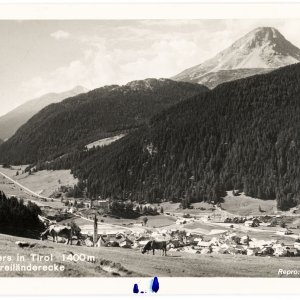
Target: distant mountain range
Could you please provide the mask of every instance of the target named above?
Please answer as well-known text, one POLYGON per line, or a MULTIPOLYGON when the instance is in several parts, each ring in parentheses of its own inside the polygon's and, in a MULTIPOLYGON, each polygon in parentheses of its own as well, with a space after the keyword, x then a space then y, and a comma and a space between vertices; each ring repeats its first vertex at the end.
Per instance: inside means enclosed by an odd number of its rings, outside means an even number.
POLYGON ((218 203, 228 190, 239 190, 250 196, 265 199, 277 199, 279 208, 285 209, 300 203, 300 192, 299 188, 300 168, 299 162, 300 158, 300 64, 295 64, 272 72, 222 84, 211 91, 182 102, 166 110, 152 118, 149 124, 106 147, 92 152, 81 160, 73 160, 73 173, 84 182, 88 182, 88 189, 92 196, 112 197, 122 199, 144 200, 151 202, 164 200, 179 201, 185 206, 192 202, 205 201, 218 203))
POLYGON ((286 209, 300 203, 299 179, 300 175, 300 83, 300 50, 289 42, 275 28, 263 27, 252 31, 213 58, 174 77, 176 81, 168 79, 149 79, 134 81, 122 86, 116 85, 107 86, 74 96, 45 107, 28 120, 9 140, 0 145, 0 163, 23 164, 36 164, 38 168, 71 168, 74 175, 79 178, 81 189, 86 183, 90 197, 111 197, 124 200, 128 199, 152 202, 168 200, 181 202, 184 207, 195 201, 219 202, 228 190, 240 191, 249 196, 264 199, 277 199, 279 209, 286 209), (100 139, 117 135, 126 132, 126 136, 104 148, 87 150, 84 146, 100 139), (202 84, 215 88, 210 90, 202 84))
POLYGON ((77 86, 71 90, 65 92, 59 93, 51 93, 47 94, 35 99, 28 101, 11 111, 5 115, 0 117, 0 139, 6 140, 12 136, 20 126, 24 124, 34 115, 43 108, 52 103, 56 103, 62 101, 62 100, 88 91, 87 89, 81 86, 77 86))
POLYGON ((215 87, 221 83, 271 71, 277 68, 300 62, 300 49, 295 46, 287 40, 277 29, 270 27, 260 27, 250 32, 214 57, 200 64, 185 70, 172 78, 174 80, 198 83, 203 84, 211 88, 215 87))
POLYGON ((208 91, 207 87, 197 84, 173 81, 168 79, 145 79, 147 80, 134 81, 122 86, 115 85, 107 86, 66 99, 59 103, 49 105, 32 117, 27 123, 20 127, 14 135, 6 142, 0 146, 0 160, 16 163, 32 163, 45 160, 50 160, 69 152, 73 149, 81 149, 89 143, 121 132, 135 129, 145 124, 154 115, 179 102, 194 96, 208 91))

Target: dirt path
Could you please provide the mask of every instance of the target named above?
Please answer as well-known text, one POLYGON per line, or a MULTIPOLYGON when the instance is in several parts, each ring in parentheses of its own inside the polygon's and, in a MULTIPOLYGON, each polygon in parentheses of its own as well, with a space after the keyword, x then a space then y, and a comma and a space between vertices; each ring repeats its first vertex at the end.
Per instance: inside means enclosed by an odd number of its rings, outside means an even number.
POLYGON ((50 200, 50 201, 53 199, 43 196, 42 196, 35 192, 24 186, 18 182, 14 180, 13 179, 2 172, 0 172, 0 176, 1 175, 18 186, 22 189, 29 193, 30 194, 41 199, 46 200, 50 200))
MULTIPOLYGON (((18 182, 7 175, 0 171, 0 174, 8 180, 12 182, 28 193, 40 199, 45 200, 51 201, 53 199, 48 197, 42 196, 26 187, 18 182)), ((134 231, 129 228, 124 226, 118 225, 110 224, 110 226, 116 228, 121 228, 132 232, 134 231)), ((75 216, 90 222, 92 223, 94 221, 77 214, 72 214, 75 216)), ((106 225, 99 222, 98 221, 98 225, 101 226, 106 225)), ((34 202, 36 201, 31 201, 34 202)))

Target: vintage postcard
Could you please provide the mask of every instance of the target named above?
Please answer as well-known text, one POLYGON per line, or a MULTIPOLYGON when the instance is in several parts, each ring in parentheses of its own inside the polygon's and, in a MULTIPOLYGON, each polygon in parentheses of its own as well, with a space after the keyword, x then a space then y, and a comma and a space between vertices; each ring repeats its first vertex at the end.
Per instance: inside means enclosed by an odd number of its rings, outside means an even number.
POLYGON ((0 5, 0 279, 1 294, 12 294, 90 294, 149 294, 272 293, 299 293, 300 258, 300 4, 220 4, 128 4, 0 5))

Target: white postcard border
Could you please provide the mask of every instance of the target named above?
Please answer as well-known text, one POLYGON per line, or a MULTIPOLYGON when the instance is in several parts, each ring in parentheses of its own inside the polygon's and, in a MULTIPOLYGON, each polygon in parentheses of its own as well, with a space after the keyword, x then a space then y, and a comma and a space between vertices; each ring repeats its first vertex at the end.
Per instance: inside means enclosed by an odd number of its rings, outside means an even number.
POLYGON ((18 19, 23 20, 39 19, 56 20, 84 20, 103 19, 107 20, 112 19, 204 19, 270 19, 296 18, 300 18, 300 3, 277 3, 273 4, 269 3, 231 3, 227 4, 223 3, 201 3, 181 4, 177 3, 171 4, 154 3, 126 4, 125 3, 115 4, 104 3, 98 4, 82 4, 78 3, 70 4, 0 4, 0 20, 18 19))
MULTIPOLYGON (((133 295, 133 285, 138 282, 140 288, 145 290, 145 292, 149 294, 148 284, 152 278, 105 278, 101 277, 97 278, 92 278, 0 278, 0 295, 5 296, 11 295, 16 296, 26 295, 27 296, 40 295, 55 296, 59 295, 64 296, 77 296, 84 295, 88 296, 105 295, 133 295)), ((232 295, 293 295, 300 293, 299 278, 218 278, 206 278, 184 277, 180 278, 162 277, 159 280, 160 289, 156 295, 194 295, 198 294, 207 295, 219 295, 223 294, 232 295)), ((149 293, 154 295, 156 293, 149 293)))
MULTIPOLYGON (((140 4, 71 4, 0 4, 0 20, 57 20, 126 19, 267 19, 300 18, 300 3, 276 4, 249 3, 245 4, 237 3, 226 4, 222 3, 206 4, 198 4, 194 3, 188 4, 149 4, 144 3, 140 4)), ((17 296, 26 295, 72 295, 76 296, 85 295, 131 295, 134 282, 144 286, 152 278, 103 278, 0 278, 0 295, 6 296, 11 295, 17 296)), ((176 278, 159 277, 160 286, 159 295, 179 295, 212 294, 216 295, 225 294, 245 295, 252 294, 294 295, 300 293, 299 278, 194 278, 188 277, 176 278)))

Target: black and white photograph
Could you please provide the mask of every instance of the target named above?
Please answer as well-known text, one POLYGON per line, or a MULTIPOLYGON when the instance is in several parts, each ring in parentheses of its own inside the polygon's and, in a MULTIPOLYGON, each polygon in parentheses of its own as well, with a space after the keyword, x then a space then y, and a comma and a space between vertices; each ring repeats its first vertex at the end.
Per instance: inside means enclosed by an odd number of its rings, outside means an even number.
MULTIPOLYGON (((188 19, 26 19, 0 20, 0 277, 129 277, 152 277, 152 292, 158 292, 160 278, 169 277, 208 278, 300 278, 300 18, 212 18, 188 19)), ((135 293, 141 292, 141 287, 134 283, 130 289, 135 293)))

